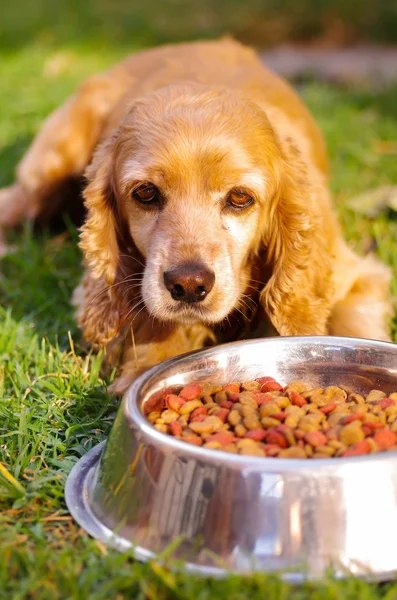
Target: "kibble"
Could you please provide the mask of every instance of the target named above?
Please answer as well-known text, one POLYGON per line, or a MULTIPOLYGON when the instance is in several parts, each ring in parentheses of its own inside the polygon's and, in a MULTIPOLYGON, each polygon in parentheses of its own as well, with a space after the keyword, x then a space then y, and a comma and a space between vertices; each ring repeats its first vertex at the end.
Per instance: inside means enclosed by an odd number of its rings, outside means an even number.
POLYGON ((146 415, 150 423, 160 432, 204 448, 260 457, 308 459, 320 459, 358 456, 393 450, 397 450, 397 391, 388 395, 381 390, 370 390, 366 396, 350 389, 333 386, 322 388, 313 388, 300 381, 293 381, 284 386, 271 377, 263 377, 241 383, 233 382, 223 386, 206 383, 201 384, 191 383, 172 393, 167 392, 146 415))
POLYGON ((187 401, 181 406, 180 411, 179 411, 181 415, 188 414, 192 413, 195 409, 201 407, 203 403, 199 400, 189 400, 191 401, 187 401))

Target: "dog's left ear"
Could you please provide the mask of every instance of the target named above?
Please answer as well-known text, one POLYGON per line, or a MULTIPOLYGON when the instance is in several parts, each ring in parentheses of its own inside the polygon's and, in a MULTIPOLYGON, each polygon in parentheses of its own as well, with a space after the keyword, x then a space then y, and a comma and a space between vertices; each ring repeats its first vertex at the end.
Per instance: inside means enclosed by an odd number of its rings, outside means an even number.
POLYGON ((328 203, 328 198, 319 198, 319 194, 328 194, 327 189, 319 174, 319 185, 312 183, 308 175, 308 167, 301 158, 299 151, 290 138, 280 141, 282 155, 278 170, 278 185, 272 200, 263 238, 267 260, 271 267, 271 276, 260 297, 261 303, 279 334, 283 336, 294 335, 321 335, 326 333, 326 327, 331 307, 332 286, 331 275, 331 258, 330 254, 328 226, 332 229, 334 223, 326 223, 328 215, 333 222, 334 218, 329 207, 326 211, 327 217, 321 212, 328 203))

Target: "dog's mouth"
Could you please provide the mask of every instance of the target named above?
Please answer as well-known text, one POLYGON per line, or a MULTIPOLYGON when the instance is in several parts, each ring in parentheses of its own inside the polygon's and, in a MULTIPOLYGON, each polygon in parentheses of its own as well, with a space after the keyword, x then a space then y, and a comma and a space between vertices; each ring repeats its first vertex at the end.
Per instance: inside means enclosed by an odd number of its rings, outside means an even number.
POLYGON ((213 320, 211 317, 212 311, 201 304, 196 303, 192 304, 188 303, 178 303, 171 307, 168 306, 166 312, 167 314, 166 319, 168 320, 177 321, 183 324, 191 324, 199 322, 212 322, 213 320))
POLYGON ((159 275, 158 271, 150 268, 145 271, 142 288, 142 296, 149 314, 160 322, 184 325, 193 325, 199 323, 209 326, 215 325, 223 320, 231 312, 238 301, 238 297, 240 292, 232 276, 227 278, 226 274, 219 269, 212 269, 203 263, 198 262, 194 263, 184 263, 176 267, 161 270, 159 275))

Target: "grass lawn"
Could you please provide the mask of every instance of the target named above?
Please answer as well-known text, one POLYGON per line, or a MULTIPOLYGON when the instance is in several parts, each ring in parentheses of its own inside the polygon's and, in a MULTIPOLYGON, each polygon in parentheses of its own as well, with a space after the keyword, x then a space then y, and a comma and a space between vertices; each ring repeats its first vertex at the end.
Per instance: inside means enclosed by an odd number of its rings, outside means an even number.
MULTIPOLYGON (((222 581, 201 580, 191 576, 175 575, 155 565, 140 565, 129 556, 110 551, 80 530, 68 514, 63 499, 63 490, 67 474, 79 458, 108 435, 117 407, 117 401, 108 395, 99 374, 100 358, 87 355, 79 344, 79 334, 74 324, 69 299, 80 273, 76 231, 69 225, 65 234, 34 234, 28 229, 14 237, 15 252, 4 259, 0 267, 0 499, 0 599, 74 599, 131 598, 157 600, 168 598, 203 600, 273 599, 352 600, 397 599, 397 583, 379 586, 352 579, 337 583, 331 579, 294 590, 277 578, 261 575, 245 580, 235 577, 222 581)), ((83 13, 69 13, 69 19, 53 27, 63 34, 56 38, 51 27, 51 18, 61 19, 66 4, 60 2, 47 19, 46 27, 35 36, 26 25, 25 7, 9 3, 0 31, 0 186, 11 182, 15 165, 49 111, 60 103, 86 74, 105 67, 129 50, 163 40, 147 26, 143 37, 127 44, 125 34, 120 45, 116 45, 117 32, 110 38, 101 35, 84 40, 80 30, 83 13), (72 43, 67 41, 74 31, 80 31, 72 43)), ((361 252, 375 245, 379 255, 397 271, 396 235, 397 223, 395 215, 385 214, 373 221, 354 215, 344 207, 346 199, 373 186, 397 182, 397 116, 396 89, 376 95, 307 82, 299 90, 319 121, 327 140, 332 162, 332 185, 347 237, 361 252)), ((76 11, 92 3, 81 2, 76 11)), ((34 28, 38 26, 34 17, 30 14, 34 28)), ((28 13, 35 3, 25 6, 28 13)), ((397 296, 397 277, 393 290, 397 296)))

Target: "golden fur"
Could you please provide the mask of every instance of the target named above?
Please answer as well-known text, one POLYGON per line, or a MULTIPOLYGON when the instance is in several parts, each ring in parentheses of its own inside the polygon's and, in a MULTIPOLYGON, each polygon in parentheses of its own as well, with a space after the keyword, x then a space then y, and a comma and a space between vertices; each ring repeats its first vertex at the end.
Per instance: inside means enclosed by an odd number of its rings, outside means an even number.
POLYGON ((16 184, 0 192, 0 224, 7 226, 57 209, 55 199, 67 180, 85 173, 87 183, 83 195, 88 214, 80 237, 87 270, 74 298, 78 320, 87 341, 96 346, 106 346, 110 360, 122 353, 122 374, 113 388, 121 393, 138 373, 161 360, 215 342, 275 333, 282 335, 349 335, 387 340, 391 303, 389 292, 390 271, 374 257, 359 258, 345 244, 329 197, 327 157, 322 137, 307 109, 289 86, 263 66, 253 51, 229 40, 161 47, 132 56, 106 73, 88 79, 68 101, 49 118, 18 167, 16 184), (188 261, 208 265, 215 273, 215 285, 203 302, 184 306, 172 299, 163 282, 163 271, 188 261), (164 199, 160 209, 146 210, 133 199, 131 192, 142 182, 156 185, 164 199), (237 188, 255 201, 243 210, 232 210, 224 199, 237 188))

